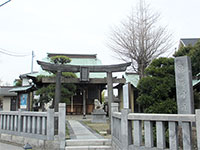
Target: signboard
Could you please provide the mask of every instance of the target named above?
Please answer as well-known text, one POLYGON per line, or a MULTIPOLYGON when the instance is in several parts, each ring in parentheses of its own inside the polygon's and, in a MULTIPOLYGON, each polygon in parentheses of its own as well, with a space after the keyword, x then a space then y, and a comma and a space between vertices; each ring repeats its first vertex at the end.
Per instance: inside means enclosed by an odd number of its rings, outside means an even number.
POLYGON ((81 69, 80 74, 81 72, 80 79, 82 81, 89 81, 89 68, 85 67, 81 67, 81 69))
POLYGON ((28 94, 21 94, 20 99, 20 108, 22 109, 26 109, 27 108, 27 104, 28 94))
POLYGON ((123 104, 124 108, 129 108, 129 90, 128 86, 129 88, 128 84, 125 84, 123 87, 123 104))

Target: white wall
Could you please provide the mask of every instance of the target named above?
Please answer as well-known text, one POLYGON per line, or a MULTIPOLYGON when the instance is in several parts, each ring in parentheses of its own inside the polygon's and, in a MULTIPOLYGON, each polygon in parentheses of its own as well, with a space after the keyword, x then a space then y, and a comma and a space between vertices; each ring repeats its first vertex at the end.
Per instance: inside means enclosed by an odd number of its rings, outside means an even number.
POLYGON ((25 86, 29 85, 28 79, 27 78, 23 78, 22 81, 22 86, 25 86))
POLYGON ((3 111, 10 111, 10 107, 11 103, 10 105, 11 101, 10 97, 3 97, 3 111))

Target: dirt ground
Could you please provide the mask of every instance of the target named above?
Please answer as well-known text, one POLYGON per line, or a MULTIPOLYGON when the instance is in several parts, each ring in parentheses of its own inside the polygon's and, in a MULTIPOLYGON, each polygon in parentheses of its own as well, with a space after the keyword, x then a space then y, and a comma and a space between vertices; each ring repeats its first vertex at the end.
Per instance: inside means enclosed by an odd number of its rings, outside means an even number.
POLYGON ((82 121, 83 123, 95 131, 99 134, 103 136, 105 138, 111 138, 111 135, 107 133, 107 131, 109 128, 109 123, 93 123, 90 121, 82 121))

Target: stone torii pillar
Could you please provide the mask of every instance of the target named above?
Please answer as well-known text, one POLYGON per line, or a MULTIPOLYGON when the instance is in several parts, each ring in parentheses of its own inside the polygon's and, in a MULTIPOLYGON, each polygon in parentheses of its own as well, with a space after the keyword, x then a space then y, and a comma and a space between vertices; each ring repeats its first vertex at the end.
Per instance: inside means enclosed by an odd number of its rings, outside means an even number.
POLYGON ((108 94, 108 98, 109 112, 109 120, 111 117, 111 104, 113 101, 113 83, 112 76, 112 72, 107 72, 107 84, 108 94))
POLYGON ((59 69, 56 73, 56 80, 55 95, 55 99, 54 106, 55 112, 58 112, 58 105, 61 99, 61 77, 62 73, 59 69))

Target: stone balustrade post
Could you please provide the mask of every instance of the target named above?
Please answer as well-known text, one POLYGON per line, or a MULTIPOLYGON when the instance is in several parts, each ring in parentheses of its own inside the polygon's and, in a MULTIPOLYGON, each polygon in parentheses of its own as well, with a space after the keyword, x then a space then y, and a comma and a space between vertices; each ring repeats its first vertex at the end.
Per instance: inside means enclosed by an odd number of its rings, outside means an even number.
POLYGON ((179 146, 179 142, 178 131, 178 123, 176 122, 167 122, 169 123, 168 127, 169 125, 169 146, 170 150, 178 150, 179 146))
POLYGON ((1 113, 0 118, 0 130, 3 129, 3 115, 1 113))
POLYGON ((48 109, 47 112, 47 140, 54 140, 54 109, 48 109))
POLYGON ((117 103, 111 103, 111 112, 113 113, 114 112, 118 112, 119 110, 118 111, 119 104, 117 103))
POLYGON ((118 111, 119 104, 117 103, 111 103, 111 135, 113 136, 114 131, 113 128, 114 130, 113 121, 113 117, 112 116, 113 112, 118 112, 119 110, 118 111))
POLYGON ((182 131, 183 145, 183 149, 186 150, 192 150, 192 127, 190 122, 182 122, 182 131))
POLYGON ((129 149, 129 145, 133 144, 132 143, 132 126, 131 121, 128 121, 128 115, 130 111, 130 109, 124 108, 123 110, 122 108, 121 114, 122 112, 121 117, 121 136, 122 150, 126 150, 129 149))
POLYGON ((59 129, 58 131, 60 144, 60 150, 64 150, 65 148, 65 141, 66 131, 65 133, 66 127, 66 104, 64 103, 59 103, 59 121, 58 126, 59 126, 58 130, 59 129))
POLYGON ((200 148, 200 109, 196 109, 195 113, 196 115, 196 125, 197 139, 197 146, 199 150, 200 148))
POLYGON ((17 128, 18 126, 17 131, 20 132, 21 132, 21 125, 22 121, 20 120, 22 120, 21 113, 21 109, 19 109, 18 114, 18 123, 17 128))

